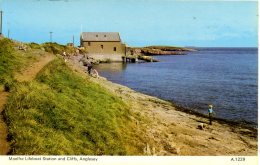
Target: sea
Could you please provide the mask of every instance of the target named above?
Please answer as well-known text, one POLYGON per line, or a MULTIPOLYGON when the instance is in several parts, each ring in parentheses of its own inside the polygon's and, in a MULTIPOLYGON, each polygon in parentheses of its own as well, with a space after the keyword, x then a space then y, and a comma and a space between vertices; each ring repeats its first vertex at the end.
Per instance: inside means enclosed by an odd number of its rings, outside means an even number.
POLYGON ((248 123, 257 127, 258 121, 258 48, 196 48, 197 51, 187 53, 187 55, 177 55, 153 56, 161 62, 148 63, 140 61, 137 63, 117 63, 101 64, 95 67, 101 76, 105 77, 109 80, 129 87, 134 90, 172 102, 180 106, 202 114, 207 114, 208 104, 213 104, 213 109, 215 113, 215 117, 232 121, 244 123, 248 123))

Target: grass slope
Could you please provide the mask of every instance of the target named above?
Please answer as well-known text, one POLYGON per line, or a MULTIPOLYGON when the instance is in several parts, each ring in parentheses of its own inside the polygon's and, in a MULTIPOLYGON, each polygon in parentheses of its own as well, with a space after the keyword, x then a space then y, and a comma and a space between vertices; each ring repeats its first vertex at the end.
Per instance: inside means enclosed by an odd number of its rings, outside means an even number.
POLYGON ((8 79, 12 78, 13 74, 13 71, 17 69, 22 65, 23 61, 20 55, 20 54, 15 53, 14 48, 14 44, 11 40, 7 39, 0 39, 0 84, 4 84, 8 79))
POLYGON ((28 83, 16 83, 11 90, 11 95, 5 109, 5 115, 8 125, 11 143, 11 154, 28 155, 28 154, 37 155, 77 155, 81 154, 96 155, 125 155, 140 154, 144 145, 140 136, 135 130, 135 125, 129 118, 131 114, 127 105, 120 99, 114 96, 103 88, 81 77, 68 68, 62 60, 58 59, 52 62, 39 73, 36 80, 28 83))
POLYGON ((13 78, 14 72, 17 72, 21 70, 21 68, 25 67, 26 66, 31 62, 36 60, 35 54, 34 56, 31 51, 29 51, 26 53, 25 53, 21 51, 15 50, 15 47, 18 47, 19 44, 14 42, 9 39, 5 38, 2 39, 0 39, 0 86, 3 85, 7 88, 11 85, 14 80, 13 78))

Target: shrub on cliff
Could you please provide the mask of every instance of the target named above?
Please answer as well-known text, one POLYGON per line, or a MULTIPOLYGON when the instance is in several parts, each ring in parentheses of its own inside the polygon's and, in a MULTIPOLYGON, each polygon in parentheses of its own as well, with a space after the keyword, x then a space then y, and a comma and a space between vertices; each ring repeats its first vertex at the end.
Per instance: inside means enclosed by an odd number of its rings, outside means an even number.
POLYGON ((42 48, 41 45, 33 42, 31 43, 29 43, 28 46, 33 49, 41 49, 42 48))
POLYGON ((62 56, 63 52, 65 52, 71 54, 75 53, 75 49, 74 47, 61 45, 57 43, 53 42, 55 43, 52 43, 48 42, 43 44, 42 45, 45 50, 45 51, 55 54, 61 54, 62 56))

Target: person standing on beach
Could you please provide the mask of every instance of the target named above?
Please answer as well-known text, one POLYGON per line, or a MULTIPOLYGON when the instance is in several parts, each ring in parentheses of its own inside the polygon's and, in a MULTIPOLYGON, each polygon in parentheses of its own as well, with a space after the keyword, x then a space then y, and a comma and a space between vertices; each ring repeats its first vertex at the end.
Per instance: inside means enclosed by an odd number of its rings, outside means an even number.
POLYGON ((212 125, 212 121, 213 111, 213 105, 209 105, 208 113, 209 117, 209 124, 212 125))

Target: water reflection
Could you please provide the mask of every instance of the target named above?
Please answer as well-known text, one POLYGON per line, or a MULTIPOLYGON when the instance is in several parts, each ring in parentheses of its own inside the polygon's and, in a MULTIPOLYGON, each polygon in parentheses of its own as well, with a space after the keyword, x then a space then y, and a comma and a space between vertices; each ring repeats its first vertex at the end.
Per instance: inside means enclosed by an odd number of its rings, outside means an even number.
POLYGON ((127 65, 128 64, 119 62, 117 63, 108 63, 100 64, 94 67, 97 71, 101 70, 102 71, 106 71, 108 73, 114 74, 118 74, 122 72, 124 70, 126 70, 127 66, 127 65))

